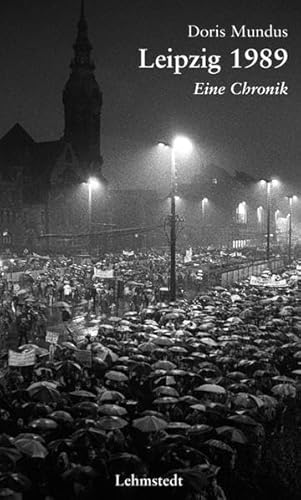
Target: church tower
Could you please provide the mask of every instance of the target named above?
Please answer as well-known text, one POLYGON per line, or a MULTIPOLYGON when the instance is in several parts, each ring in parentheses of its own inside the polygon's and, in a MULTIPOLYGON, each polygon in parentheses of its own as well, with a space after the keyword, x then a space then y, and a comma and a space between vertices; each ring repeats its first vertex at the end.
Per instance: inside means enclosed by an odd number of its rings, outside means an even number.
POLYGON ((102 94, 95 78, 94 71, 95 67, 91 57, 91 53, 92 47, 88 37, 88 28, 84 10, 84 0, 81 0, 81 7, 80 18, 77 27, 77 36, 73 48, 75 53, 70 65, 71 70, 69 78, 65 86, 63 93, 64 115, 65 119, 64 140, 66 143, 70 143, 77 156, 84 174, 87 178, 91 175, 101 175, 102 158, 100 152, 100 121, 102 102, 102 94))

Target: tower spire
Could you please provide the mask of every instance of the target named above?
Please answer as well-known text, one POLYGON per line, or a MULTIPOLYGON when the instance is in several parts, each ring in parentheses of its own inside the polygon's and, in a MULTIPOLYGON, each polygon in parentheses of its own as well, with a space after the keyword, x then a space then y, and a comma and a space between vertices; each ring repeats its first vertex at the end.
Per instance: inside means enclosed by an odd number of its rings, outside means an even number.
POLYGON ((91 59, 90 55, 92 48, 91 44, 88 37, 88 27, 87 22, 85 16, 85 9, 84 0, 81 0, 80 17, 77 26, 77 35, 76 40, 73 46, 74 52, 74 57, 71 63, 71 70, 82 68, 93 70, 94 68, 94 64, 91 59))

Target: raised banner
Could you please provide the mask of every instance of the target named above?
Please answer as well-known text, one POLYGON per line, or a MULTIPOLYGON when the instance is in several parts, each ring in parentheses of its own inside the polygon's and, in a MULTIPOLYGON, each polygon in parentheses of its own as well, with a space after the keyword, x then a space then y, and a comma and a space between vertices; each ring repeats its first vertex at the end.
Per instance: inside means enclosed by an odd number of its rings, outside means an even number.
POLYGON ((250 286, 269 287, 280 288, 284 288, 288 286, 288 283, 286 279, 283 279, 277 280, 274 278, 266 278, 251 276, 250 281, 250 286))
POLYGON ((83 366, 90 367, 92 366, 92 354, 90 350, 78 350, 80 351, 76 351, 75 356, 76 354, 76 358, 83 366))
POLYGON ((8 361, 8 365, 18 367, 31 366, 35 364, 36 356, 35 351, 31 350, 29 351, 17 352, 10 350, 9 349, 8 361))
POLYGON ((114 269, 106 269, 106 270, 94 268, 94 277, 97 277, 103 279, 109 278, 113 278, 114 276, 114 269))
POLYGON ((57 332, 47 332, 45 340, 50 343, 56 344, 58 343, 59 333, 57 332))

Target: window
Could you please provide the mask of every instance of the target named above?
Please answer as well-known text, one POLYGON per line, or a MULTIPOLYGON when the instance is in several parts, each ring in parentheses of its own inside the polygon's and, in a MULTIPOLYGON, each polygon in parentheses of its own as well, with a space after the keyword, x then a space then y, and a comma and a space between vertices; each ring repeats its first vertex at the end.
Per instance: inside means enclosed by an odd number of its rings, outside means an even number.
POLYGON ((257 222, 260 226, 261 225, 263 224, 263 207, 261 206, 260 205, 257 209, 257 222))
POLYGON ((247 207, 246 202, 240 202, 237 207, 236 210, 236 222, 239 224, 246 224, 247 222, 247 207))

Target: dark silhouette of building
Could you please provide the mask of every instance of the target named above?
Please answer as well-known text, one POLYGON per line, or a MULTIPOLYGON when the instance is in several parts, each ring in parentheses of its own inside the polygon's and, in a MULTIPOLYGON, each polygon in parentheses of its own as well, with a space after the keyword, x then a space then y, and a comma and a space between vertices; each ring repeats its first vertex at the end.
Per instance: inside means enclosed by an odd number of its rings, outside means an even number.
POLYGON ((2 249, 10 246, 14 248, 44 246, 39 235, 55 232, 72 233, 75 227, 78 232, 87 228, 87 181, 92 176, 96 177, 105 185, 105 180, 102 175, 102 158, 100 148, 100 133, 102 94, 94 74, 95 67, 91 56, 92 46, 88 37, 88 29, 84 9, 84 1, 82 0, 76 39, 73 46, 74 54, 70 66, 70 75, 63 91, 63 99, 65 123, 63 136, 56 141, 36 142, 20 124, 15 124, 0 140, 0 191, 8 193, 0 199, 0 224, 2 249))

